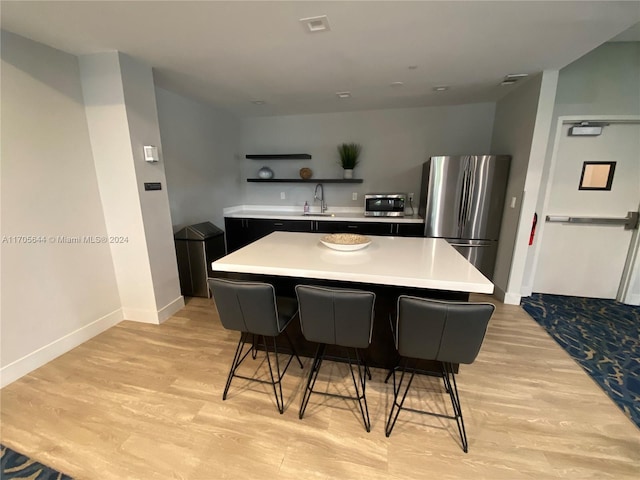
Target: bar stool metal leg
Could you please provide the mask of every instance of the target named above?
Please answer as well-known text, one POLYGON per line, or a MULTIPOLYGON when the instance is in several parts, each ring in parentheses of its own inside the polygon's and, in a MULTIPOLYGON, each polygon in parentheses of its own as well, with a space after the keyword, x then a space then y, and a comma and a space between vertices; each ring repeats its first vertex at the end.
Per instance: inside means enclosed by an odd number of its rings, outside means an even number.
POLYGON ((446 388, 450 396, 455 418, 460 436, 463 450, 466 454, 468 451, 468 444, 460 402, 454 371, 452 365, 448 362, 443 364, 443 373, 446 384, 446 388))
POLYGON ((320 367, 324 356, 325 346, 324 344, 319 344, 317 348, 316 352, 309 375, 303 396, 302 400, 299 414, 299 418, 302 419, 317 379, 320 367))
POLYGON ((292 354, 297 360, 299 364, 301 369, 303 369, 304 368, 295 348, 287 331, 283 331, 284 335, 291 349, 292 354))
POLYGON ((232 380, 235 375, 235 371, 240 364, 242 360, 242 350, 245 343, 245 338, 247 334, 245 332, 241 332, 240 336, 229 373, 223 394, 223 400, 226 400, 227 394, 231 384, 232 380))
POLYGON ((281 377, 279 361, 275 338, 272 338, 275 361, 276 377, 274 373, 269 352, 269 345, 267 344, 266 337, 262 336, 265 348, 268 367, 271 378, 271 382, 276 400, 277 407, 280 414, 283 414, 284 410, 283 394, 282 393, 281 377))
POLYGON ((357 366, 359 382, 363 392, 361 394, 353 370, 352 360, 348 348, 347 352, 349 364, 349 367, 356 392, 356 396, 366 431, 370 433, 370 421, 367 402, 366 399, 366 388, 367 368, 365 364, 363 369, 358 351, 355 347, 354 349, 355 353, 355 362, 357 366))
POLYGON ((395 367, 402 372, 398 383, 396 385, 396 369, 392 369, 387 378, 392 375, 393 377, 393 381, 394 397, 390 412, 385 429, 385 433, 386 437, 389 437, 394 427, 399 414, 403 407, 407 394, 409 390, 415 374, 414 369, 408 369, 408 359, 402 359, 399 366, 395 367), (405 381, 405 374, 410 370, 412 371, 404 389, 400 403, 398 403, 398 399, 402 386, 405 381))

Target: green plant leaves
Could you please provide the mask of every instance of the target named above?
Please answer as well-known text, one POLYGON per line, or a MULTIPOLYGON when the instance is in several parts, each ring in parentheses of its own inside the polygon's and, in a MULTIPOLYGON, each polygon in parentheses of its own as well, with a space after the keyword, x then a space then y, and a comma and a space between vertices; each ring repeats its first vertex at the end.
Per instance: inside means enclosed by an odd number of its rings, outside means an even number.
POLYGON ((337 149, 340 156, 340 162, 343 169, 353 169, 359 162, 359 156, 362 148, 360 144, 354 143, 343 143, 338 145, 337 149))

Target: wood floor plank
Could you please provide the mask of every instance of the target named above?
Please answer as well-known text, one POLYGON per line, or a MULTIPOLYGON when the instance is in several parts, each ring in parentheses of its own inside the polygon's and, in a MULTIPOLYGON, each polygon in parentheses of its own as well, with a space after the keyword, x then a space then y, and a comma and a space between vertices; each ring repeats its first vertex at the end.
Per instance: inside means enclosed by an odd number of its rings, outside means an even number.
MULTIPOLYGON (((221 478, 282 479, 416 479, 420 478, 555 479, 559 478, 636 479, 640 470, 640 432, 589 376, 518 306, 504 305, 488 297, 476 296, 473 300, 490 300, 498 305, 476 363, 462 366, 457 378, 469 441, 469 454, 462 453, 454 421, 402 411, 391 437, 383 435, 393 386, 382 383, 387 372, 372 368, 373 379, 366 386, 373 431, 366 433, 355 402, 313 395, 303 420, 298 419, 298 409, 310 360, 304 359, 304 371, 293 362, 283 381, 286 413, 279 415, 270 386, 235 379, 226 402, 220 399, 239 334, 222 329, 211 299, 189 298, 186 307, 161 326, 124 321, 0 391, 1 442, 77 479, 172 479, 209 480, 221 478)), ((421 378, 407 400, 413 406, 443 412, 451 410, 439 379, 421 378)), ((351 380, 344 365, 323 366, 317 388, 349 394, 351 380)), ((261 358, 247 366, 248 372, 267 373, 261 358)))

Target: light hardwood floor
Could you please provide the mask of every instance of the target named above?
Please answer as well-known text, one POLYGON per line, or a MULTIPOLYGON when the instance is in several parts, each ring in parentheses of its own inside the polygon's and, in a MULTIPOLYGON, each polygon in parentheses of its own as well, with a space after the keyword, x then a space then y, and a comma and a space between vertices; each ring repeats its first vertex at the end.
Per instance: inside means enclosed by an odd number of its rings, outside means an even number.
MULTIPOLYGON (((366 385, 373 431, 365 432, 355 402, 313 395, 303 421, 298 419, 299 401, 310 359, 306 359, 304 372, 293 363, 284 379, 286 411, 278 415, 270 386, 234 379, 227 402, 220 399, 238 335, 222 329, 211 300, 194 298, 179 313, 160 326, 125 321, 1 390, 1 442, 78 479, 216 479, 220 478, 337 479, 530 479, 637 479, 640 475, 640 431, 581 369, 520 307, 498 304, 477 362, 461 367, 458 382, 469 441, 469 454, 462 453, 454 421, 402 411, 390 439, 383 435, 391 394, 391 386, 382 383, 386 372, 373 368, 373 380, 366 385)), ((439 381, 422 378, 409 401, 441 412, 450 408, 439 381)), ((320 380, 330 379, 345 393, 346 366, 334 365, 327 369, 320 380)), ((261 357, 249 364, 262 368, 261 357)))

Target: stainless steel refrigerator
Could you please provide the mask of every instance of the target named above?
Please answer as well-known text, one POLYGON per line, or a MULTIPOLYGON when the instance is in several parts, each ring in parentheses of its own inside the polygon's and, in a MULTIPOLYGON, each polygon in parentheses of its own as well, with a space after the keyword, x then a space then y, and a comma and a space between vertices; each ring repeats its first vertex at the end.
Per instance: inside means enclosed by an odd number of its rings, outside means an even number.
POLYGON ((466 156, 432 156, 423 166, 419 213, 425 220, 425 236, 444 238, 488 278, 492 279, 496 257, 511 156, 506 155, 470 155, 466 156))

